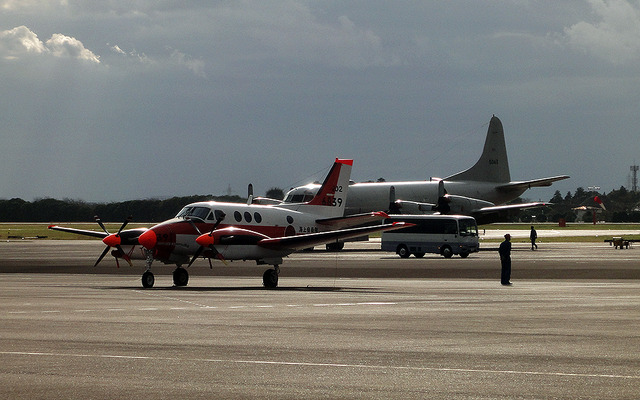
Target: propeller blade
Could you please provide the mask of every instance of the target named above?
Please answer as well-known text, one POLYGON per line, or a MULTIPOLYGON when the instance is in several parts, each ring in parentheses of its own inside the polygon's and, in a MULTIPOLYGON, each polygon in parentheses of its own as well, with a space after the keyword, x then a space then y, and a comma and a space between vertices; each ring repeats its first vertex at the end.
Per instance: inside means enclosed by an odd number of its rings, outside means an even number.
MULTIPOLYGON (((131 259, 128 254, 126 254, 120 245, 117 245, 116 247, 122 255, 122 258, 126 260, 129 265, 129 266, 133 267, 133 265, 131 261, 131 259)), ((117 258, 116 256, 116 260, 117 262, 117 258)))
POLYGON ((190 261, 187 267, 188 268, 193 264, 195 260, 199 257, 204 249, 203 245, 202 247, 201 245, 197 250, 196 252, 190 261))
MULTIPOLYGON (((226 264, 226 263, 222 257, 212 245, 206 246, 200 245, 196 252, 188 264, 187 268, 191 266, 194 262, 202 253, 206 247, 210 248, 214 252, 214 256, 220 259, 226 264)), ((218 218, 211 230, 206 236, 213 237, 213 233, 224 219, 226 215, 222 212, 218 217, 218 218)), ((187 219, 192 226, 198 233, 200 237, 204 236, 197 227, 194 222, 189 219, 187 219)), ((211 268, 212 269, 211 257, 207 257, 211 268)), ((195 241, 198 242, 198 240, 195 241)))
POLYGON ((396 191, 394 186, 390 186, 389 197, 389 203, 388 210, 390 214, 399 214, 401 213, 400 209, 401 207, 399 203, 397 201, 396 195, 396 191))
POLYGON ((133 218, 131 217, 133 216, 129 216, 123 223, 118 231, 116 235, 118 236, 121 232, 133 218))
POLYGON ((109 251, 111 247, 107 246, 99 257, 95 264, 94 263, 94 267, 96 267, 109 251))
MULTIPOLYGON (((194 229, 198 234, 198 235, 202 235, 201 231, 199 229, 195 224, 191 218, 186 218, 186 219, 189 223, 194 229)), ((215 226, 214 227, 215 229, 215 226)))
POLYGON ((254 185, 250 184, 248 186, 248 194, 247 205, 251 205, 253 202, 254 195, 253 190, 253 186, 254 185))
POLYGON ((99 217, 97 215, 95 216, 94 217, 95 220, 103 230, 105 233, 110 234, 110 233, 106 228, 99 217))

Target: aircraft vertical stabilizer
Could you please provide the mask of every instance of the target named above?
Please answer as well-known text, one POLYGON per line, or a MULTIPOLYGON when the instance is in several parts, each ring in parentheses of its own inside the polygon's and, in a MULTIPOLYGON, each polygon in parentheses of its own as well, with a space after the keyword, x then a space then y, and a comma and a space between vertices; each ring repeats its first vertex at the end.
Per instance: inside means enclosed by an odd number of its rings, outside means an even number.
POLYGON ((296 210, 317 215, 325 218, 342 217, 345 209, 350 176, 353 163, 353 160, 336 159, 330 171, 313 199, 306 203, 295 205, 296 210))
POLYGON ((445 181, 477 181, 507 183, 511 181, 503 128, 501 121, 494 115, 491 119, 488 130, 483 152, 479 159, 474 166, 466 170, 453 175, 445 179, 445 181))

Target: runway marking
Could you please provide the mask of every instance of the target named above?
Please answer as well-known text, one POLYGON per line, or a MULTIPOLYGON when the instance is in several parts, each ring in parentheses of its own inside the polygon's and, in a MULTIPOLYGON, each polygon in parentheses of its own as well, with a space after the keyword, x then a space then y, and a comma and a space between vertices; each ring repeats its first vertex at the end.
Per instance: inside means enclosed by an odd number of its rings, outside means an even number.
POLYGON ((380 365, 333 363, 295 362, 283 361, 249 360, 216 359, 200 358, 190 359, 171 357, 140 356, 109 354, 90 354, 68 353, 38 352, 0 351, 1 355, 28 356, 51 357, 95 358, 110 359, 143 360, 180 362, 184 361, 193 362, 239 364, 266 365, 313 367, 368 369, 407 371, 425 371, 469 373, 501 374, 561 377, 599 378, 620 379, 640 379, 640 375, 601 374, 591 373, 554 372, 534 371, 502 370, 463 368, 451 368, 441 367, 380 365))
MULTIPOLYGON (((93 309, 77 309, 67 311, 73 313, 97 313, 105 311, 112 313, 138 311, 164 311, 169 310, 173 311, 192 310, 241 310, 264 309, 277 309, 280 307, 294 308, 313 307, 342 307, 365 306, 379 306, 398 305, 398 302, 364 302, 342 303, 327 303, 305 304, 294 304, 278 305, 268 304, 246 305, 212 306, 200 304, 184 300, 179 300, 190 304, 194 307, 144 307, 93 309)), ((5 313, 17 315, 52 313, 63 313, 63 310, 35 310, 33 311, 8 311, 5 313)), ((403 304, 420 303, 420 301, 408 301, 403 304)))

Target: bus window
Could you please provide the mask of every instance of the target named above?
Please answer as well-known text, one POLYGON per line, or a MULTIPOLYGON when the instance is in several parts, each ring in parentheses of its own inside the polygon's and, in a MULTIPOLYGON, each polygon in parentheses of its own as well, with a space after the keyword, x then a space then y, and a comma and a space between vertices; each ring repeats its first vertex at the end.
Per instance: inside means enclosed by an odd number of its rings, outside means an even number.
POLYGON ((478 236, 477 226, 475 220, 471 219, 462 219, 460 220, 459 221, 459 225, 460 235, 465 236, 478 236))

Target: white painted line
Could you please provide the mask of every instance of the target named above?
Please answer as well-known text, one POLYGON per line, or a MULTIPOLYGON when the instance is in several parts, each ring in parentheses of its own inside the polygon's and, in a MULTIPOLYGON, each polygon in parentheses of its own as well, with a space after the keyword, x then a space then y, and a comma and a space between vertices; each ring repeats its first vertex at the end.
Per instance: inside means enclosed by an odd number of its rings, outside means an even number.
POLYGON ((63 353, 39 352, 0 351, 2 355, 27 356, 58 357, 97 358, 162 361, 181 362, 197 362, 231 364, 275 365, 282 366, 345 368, 373 369, 382 370, 428 371, 445 372, 498 374, 544 376, 598 378, 621 379, 635 379, 640 380, 640 375, 601 374, 595 373, 577 373, 557 371, 529 371, 507 370, 477 369, 415 366, 373 365, 338 363, 323 363, 253 360, 209 359, 185 359, 172 357, 138 356, 124 355, 63 353))

